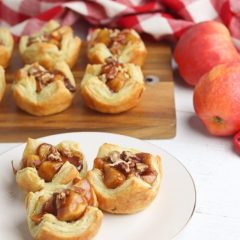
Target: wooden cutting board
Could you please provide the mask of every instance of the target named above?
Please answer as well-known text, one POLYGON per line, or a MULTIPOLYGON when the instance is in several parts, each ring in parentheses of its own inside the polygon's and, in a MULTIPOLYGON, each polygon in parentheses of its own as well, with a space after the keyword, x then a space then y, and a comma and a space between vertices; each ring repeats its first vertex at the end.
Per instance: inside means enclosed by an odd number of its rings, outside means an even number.
MULTIPOLYGON (((15 51, 12 61, 6 72, 7 85, 7 90, 4 98, 0 104, 0 142, 12 142, 25 141, 28 136, 34 138, 63 132, 82 131, 100 131, 118 133, 140 138, 145 139, 156 139, 171 138, 175 136, 176 130, 176 119, 174 97, 174 88, 172 70, 170 65, 171 55, 170 47, 164 43, 147 43, 148 56, 145 64, 143 68, 144 75, 149 81, 149 75, 156 76, 159 80, 154 78, 153 82, 146 82, 146 89, 138 106, 127 112, 115 115, 103 114, 91 110, 84 106, 78 91, 75 96, 72 106, 64 112, 55 115, 43 117, 38 117, 32 116, 24 112, 17 107, 13 99, 11 91, 11 83, 14 77, 14 71, 23 66, 17 51, 15 51)), ((81 51, 81 55, 78 62, 73 71, 78 86, 82 78, 87 61, 86 56, 86 45, 84 44, 81 51)))

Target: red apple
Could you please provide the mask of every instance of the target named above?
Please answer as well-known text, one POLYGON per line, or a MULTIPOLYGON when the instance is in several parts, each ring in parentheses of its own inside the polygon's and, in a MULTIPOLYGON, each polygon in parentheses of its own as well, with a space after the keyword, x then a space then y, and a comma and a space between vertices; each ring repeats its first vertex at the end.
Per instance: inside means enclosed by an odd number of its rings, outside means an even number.
POLYGON ((198 116, 202 121, 205 125, 210 133, 214 135, 224 136, 231 135, 237 132, 240 128, 240 62, 233 62, 216 66, 208 73, 203 76, 195 87, 193 100, 195 111, 198 116))
POLYGON ((174 54, 175 61, 177 62, 180 74, 187 83, 194 86, 199 81, 200 77, 211 70, 214 66, 231 61, 234 61, 240 59, 239 55, 232 42, 231 37, 227 28, 222 24, 218 22, 212 21, 208 21, 206 22, 200 23, 192 27, 184 33, 178 42, 175 49, 174 54))
POLYGON ((233 140, 234 148, 236 152, 240 155, 240 132, 238 132, 234 135, 233 140))

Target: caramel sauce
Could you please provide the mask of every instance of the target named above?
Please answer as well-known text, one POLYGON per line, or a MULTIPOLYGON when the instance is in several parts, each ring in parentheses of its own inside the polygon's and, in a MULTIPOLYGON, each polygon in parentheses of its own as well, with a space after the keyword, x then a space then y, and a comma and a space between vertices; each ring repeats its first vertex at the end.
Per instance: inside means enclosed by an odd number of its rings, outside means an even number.
POLYGON ((157 177, 157 172, 151 169, 150 164, 151 155, 147 153, 141 153, 133 154, 129 152, 124 151, 120 153, 116 151, 109 156, 104 158, 96 158, 94 162, 94 167, 99 169, 103 172, 104 178, 104 184, 109 188, 113 189, 123 184, 126 179, 132 176, 136 176, 139 177, 146 182, 150 184, 153 184, 157 177))
POLYGON ((41 92, 44 87, 53 82, 58 80, 63 81, 64 84, 67 89, 72 93, 73 93, 77 90, 76 89, 67 77, 60 71, 56 70, 52 70, 52 71, 44 69, 45 68, 38 66, 40 65, 35 64, 30 68, 28 74, 29 76, 33 75, 35 77, 36 81, 36 91, 37 93, 41 92))
POLYGON ((51 198, 44 203, 41 210, 38 214, 31 216, 31 218, 36 224, 40 223, 44 215, 44 214, 48 213, 56 216, 58 220, 63 221, 70 222, 75 221, 81 218, 84 214, 87 206, 91 206, 94 204, 94 200, 92 189, 90 185, 87 180, 79 180, 77 181, 73 181, 74 184, 67 189, 54 193, 51 198))
POLYGON ((72 93, 76 92, 76 87, 72 85, 72 84, 68 78, 66 77, 64 77, 64 81, 63 79, 66 88, 72 93))
POLYGON ((35 155, 30 155, 27 157, 29 158, 24 160, 25 164, 25 168, 32 157, 33 159, 37 157, 38 157, 40 161, 32 161, 31 163, 31 167, 35 167, 38 171, 38 175, 42 178, 47 182, 50 182, 66 161, 68 161, 76 167, 79 172, 82 170, 83 166, 83 157, 79 152, 79 156, 69 155, 69 156, 64 153, 60 151, 55 147, 51 145, 46 143, 41 143, 36 150, 35 155), (33 158, 33 157, 30 156, 36 156, 33 158))

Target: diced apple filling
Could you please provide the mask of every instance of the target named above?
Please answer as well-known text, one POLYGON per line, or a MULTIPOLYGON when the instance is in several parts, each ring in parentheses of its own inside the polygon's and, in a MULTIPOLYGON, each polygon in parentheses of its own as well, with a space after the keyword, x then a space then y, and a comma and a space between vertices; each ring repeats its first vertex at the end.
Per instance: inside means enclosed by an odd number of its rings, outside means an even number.
POLYGON ((114 150, 108 157, 102 158, 96 158, 94 162, 94 167, 99 169, 102 171, 104 184, 109 188, 113 189, 122 185, 125 180, 133 176, 139 177, 143 180, 151 185, 155 181, 157 176, 157 172, 151 168, 151 155, 147 153, 140 153, 134 154, 128 151, 119 152, 114 150))
POLYGON ((93 201, 92 190, 90 185, 87 180, 80 180, 75 184, 74 184, 67 189, 63 190, 59 192, 55 192, 50 199, 47 200, 43 205, 40 212, 36 214, 32 215, 31 219, 37 224, 40 223, 44 215, 48 213, 55 215, 58 220, 63 221, 70 222, 75 221, 81 218, 84 214, 87 206, 93 206, 93 201))

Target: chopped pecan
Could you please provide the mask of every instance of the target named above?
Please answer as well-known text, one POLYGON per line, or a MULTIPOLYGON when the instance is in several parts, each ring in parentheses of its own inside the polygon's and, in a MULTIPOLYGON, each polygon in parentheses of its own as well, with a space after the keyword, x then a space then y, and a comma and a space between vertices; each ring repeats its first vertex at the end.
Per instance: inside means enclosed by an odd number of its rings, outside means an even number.
POLYGON ((130 78, 128 73, 127 70, 128 69, 125 69, 122 63, 120 63, 114 59, 112 58, 107 58, 106 60, 106 64, 103 65, 101 71, 100 76, 99 74, 99 79, 106 83, 109 88, 114 92, 118 92, 124 85, 126 81, 130 78))
POLYGON ((34 64, 32 64, 30 68, 28 70, 28 75, 31 76, 31 75, 35 77, 36 83, 36 92, 39 93, 43 88, 49 84, 54 81, 63 81, 66 88, 72 93, 76 91, 76 89, 67 77, 61 72, 57 70, 48 71, 43 67, 40 65, 36 63, 34 64))
POLYGON ((80 152, 71 152, 68 148, 68 150, 65 149, 61 149, 60 151, 62 156, 64 160, 64 161, 68 161, 69 162, 75 166, 79 172, 82 170, 83 166, 83 161, 84 157, 82 153, 80 152))
POLYGON ((121 153, 117 151, 112 151, 108 157, 102 158, 96 158, 94 166, 98 168, 103 171, 104 175, 104 181, 107 186, 115 186, 119 185, 116 182, 121 178, 120 173, 124 175, 126 180, 127 177, 134 176, 141 177, 145 181, 151 184, 154 182, 157 176, 157 172, 151 169, 151 155, 147 153, 137 153, 135 154, 129 151, 122 151, 121 153), (106 179, 110 176, 111 178, 110 180, 106 179), (116 174, 115 178, 111 175, 116 174), (107 176, 105 175, 107 171, 107 176))
POLYGON ((136 165, 136 169, 140 175, 141 174, 143 173, 148 169, 148 165, 145 165, 147 164, 137 162, 136 165))
POLYGON ((111 163, 113 163, 118 162, 116 161, 120 159, 120 152, 116 151, 112 151, 114 152, 111 152, 110 156, 109 154, 109 159, 111 163))
POLYGON ((157 173, 154 171, 147 173, 146 174, 141 176, 142 179, 146 182, 150 184, 151 184, 155 181, 157 177, 157 173))

